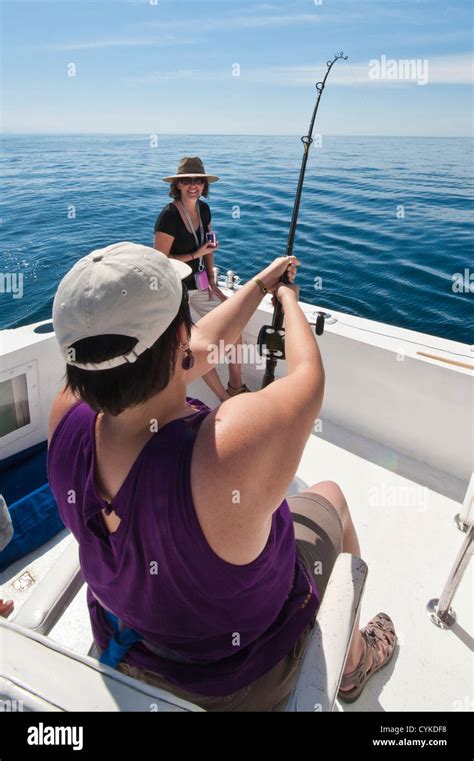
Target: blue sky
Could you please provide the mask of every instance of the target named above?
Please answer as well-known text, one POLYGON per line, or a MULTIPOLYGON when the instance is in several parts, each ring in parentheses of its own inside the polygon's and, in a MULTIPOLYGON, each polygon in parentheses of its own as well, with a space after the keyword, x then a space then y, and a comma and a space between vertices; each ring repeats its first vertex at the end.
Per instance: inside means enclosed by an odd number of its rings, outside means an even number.
POLYGON ((326 60, 341 50, 349 55, 348 62, 338 61, 331 75, 318 119, 318 131, 324 134, 369 135, 460 136, 471 135, 472 13, 470 0, 284 0, 261 2, 254 0, 69 0, 2 0, 3 48, 4 131, 14 132, 47 132, 183 134, 301 134, 307 125, 315 97, 314 83, 324 75, 326 60), (369 77, 369 61, 382 61, 383 56, 396 62, 404 60, 428 61, 428 84, 418 84, 417 79, 374 79, 369 77), (75 76, 68 76, 68 65, 75 65, 75 76))

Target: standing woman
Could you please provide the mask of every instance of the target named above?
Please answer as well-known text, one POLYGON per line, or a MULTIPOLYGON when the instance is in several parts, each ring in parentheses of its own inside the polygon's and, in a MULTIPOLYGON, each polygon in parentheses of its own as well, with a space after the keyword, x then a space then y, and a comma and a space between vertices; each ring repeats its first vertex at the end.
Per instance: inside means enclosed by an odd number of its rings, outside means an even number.
MULTIPOLYGON (((218 287, 214 277, 214 252, 218 246, 206 241, 206 233, 211 231, 211 213, 208 204, 200 200, 200 196, 208 197, 209 183, 218 181, 219 177, 206 174, 200 157, 183 157, 180 161, 177 174, 162 179, 171 184, 169 194, 173 201, 164 207, 157 219, 154 230, 154 247, 168 256, 186 263, 191 267, 192 273, 183 281, 189 292, 190 306, 200 318, 212 310, 227 298, 218 287)), ((221 383, 217 370, 213 369, 202 378, 221 401, 250 390, 242 383, 240 363, 232 361, 229 365, 229 380, 227 391, 221 383)), ((241 335, 235 345, 242 343, 241 335)))

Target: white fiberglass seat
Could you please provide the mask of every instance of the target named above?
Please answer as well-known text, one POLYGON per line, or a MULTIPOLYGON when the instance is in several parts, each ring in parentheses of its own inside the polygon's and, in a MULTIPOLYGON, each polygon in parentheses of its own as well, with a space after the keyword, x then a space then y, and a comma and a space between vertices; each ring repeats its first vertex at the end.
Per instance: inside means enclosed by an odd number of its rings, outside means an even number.
MULTIPOLYGON (((77 543, 74 538, 19 611, 13 623, 0 619, 0 648, 3 655, 0 670, 0 701, 22 701, 22 709, 32 711, 202 711, 200 707, 101 664, 95 658, 81 655, 48 639, 47 634, 63 614, 83 583, 80 567, 77 543)), ((344 553, 337 558, 303 658, 296 686, 285 707, 279 710, 294 711, 331 711, 334 706, 361 600, 367 572, 367 564, 354 556, 344 553)))

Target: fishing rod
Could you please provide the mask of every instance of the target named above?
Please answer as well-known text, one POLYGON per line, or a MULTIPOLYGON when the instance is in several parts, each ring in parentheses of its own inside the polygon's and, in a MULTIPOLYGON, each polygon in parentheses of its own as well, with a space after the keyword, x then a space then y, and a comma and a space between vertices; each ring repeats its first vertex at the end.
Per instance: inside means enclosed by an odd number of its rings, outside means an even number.
MULTIPOLYGON (((266 357, 266 367, 262 385, 262 389, 273 382, 277 360, 285 358, 284 333, 283 323, 284 317, 282 307, 277 297, 271 326, 266 325, 261 328, 258 336, 257 343, 260 355, 266 357)), ((331 61, 327 61, 327 70, 323 80, 315 85, 318 94, 311 120, 308 135, 302 137, 304 150, 290 228, 285 255, 292 256, 304 180, 310 147, 313 141, 312 135, 321 96, 325 87, 326 81, 333 66, 339 59, 347 60, 349 56, 344 56, 343 52, 339 52, 331 61)), ((316 326, 316 335, 323 335, 325 314, 319 311, 316 326)), ((286 271, 279 281, 288 283, 289 281, 286 271)))

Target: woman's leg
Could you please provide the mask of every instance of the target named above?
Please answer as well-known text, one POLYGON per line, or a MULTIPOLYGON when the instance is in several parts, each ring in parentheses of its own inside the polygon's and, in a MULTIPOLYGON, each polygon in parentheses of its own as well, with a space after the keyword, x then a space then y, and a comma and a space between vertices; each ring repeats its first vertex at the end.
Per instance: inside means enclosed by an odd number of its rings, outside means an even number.
MULTIPOLYGON (((325 481, 314 484, 307 491, 321 495, 333 505, 340 519, 343 528, 342 551, 354 554, 357 558, 361 556, 359 542, 346 499, 338 484, 332 481, 325 481)), ((351 642, 343 675, 352 673, 360 663, 364 655, 364 639, 359 627, 359 616, 358 614, 353 636, 351 642)), ((393 649, 393 645, 389 643, 386 637, 384 643, 382 639, 377 640, 376 649, 376 657, 378 663, 387 659, 393 649)), ((366 671, 369 672, 373 664, 374 652, 373 648, 368 648, 365 666, 366 671)), ((349 679, 342 692, 349 691, 354 685, 349 679)), ((297 524, 295 524, 295 535, 298 530, 297 524)))
POLYGON ((239 360, 239 356, 242 356, 241 352, 242 340, 242 336, 240 335, 234 345, 235 346, 236 360, 237 361, 229 363, 229 384, 232 388, 236 390, 242 388, 241 367, 241 363, 239 360))
MULTIPOLYGON (((361 557, 360 545, 345 496, 339 486, 334 481, 325 481, 314 484, 307 490, 323 496, 333 505, 340 518, 343 528, 342 551, 361 557)), ((348 654, 344 674, 353 671, 356 666, 360 661, 364 649, 363 640, 359 626, 359 615, 358 615, 354 632, 348 654)))
MULTIPOLYGON (((189 301, 191 309, 191 315, 195 324, 201 318, 220 305, 221 301, 216 298, 209 300, 209 296, 207 291, 190 290, 189 295, 189 301)), ((224 401, 232 397, 224 387, 220 379, 216 369, 212 369, 202 378, 221 401, 224 401)), ((240 361, 229 363, 229 385, 238 391, 242 386, 240 361)), ((240 335, 234 346, 236 347, 238 343, 242 344, 242 338, 240 335)), ((236 352, 238 358, 240 350, 236 350, 232 346, 232 350, 236 352)))
MULTIPOLYGON (((200 318, 216 307, 221 302, 215 300, 209 301, 208 292, 204 292, 192 289, 189 293, 189 302, 191 310, 191 316, 194 323, 198 323, 200 318)), ((231 398, 222 383, 216 369, 212 368, 209 372, 202 376, 202 379, 218 398, 222 402, 231 398)))
POLYGON ((231 398, 231 397, 225 389, 215 368, 214 368, 201 378, 215 394, 221 402, 231 398))

